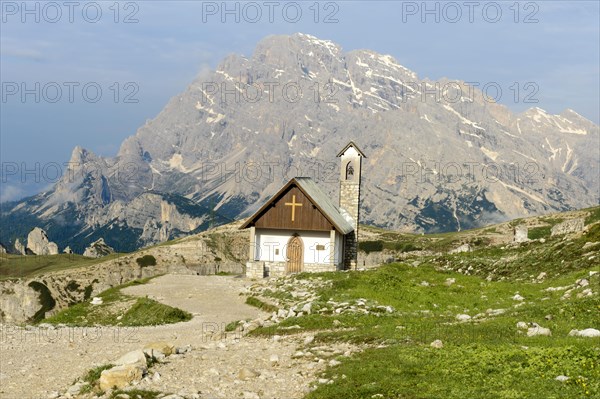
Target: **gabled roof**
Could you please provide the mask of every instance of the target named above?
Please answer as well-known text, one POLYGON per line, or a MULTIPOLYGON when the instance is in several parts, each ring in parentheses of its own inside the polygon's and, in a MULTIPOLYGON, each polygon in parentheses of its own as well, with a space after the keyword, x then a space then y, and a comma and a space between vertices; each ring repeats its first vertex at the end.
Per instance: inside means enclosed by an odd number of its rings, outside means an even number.
MULTIPOLYGON (((258 218, 269 205, 281 196, 290 186, 295 185, 298 189, 302 191, 324 216, 335 228, 339 232, 344 235, 348 234, 354 230, 353 226, 344 216, 338 207, 332 202, 331 198, 322 191, 312 178, 308 177, 297 177, 292 179, 285 185, 274 195, 256 212, 244 222, 240 229, 245 229, 251 224, 255 222, 258 218)), ((346 217, 350 217, 346 212, 346 217)))
POLYGON ((341 157, 346 150, 350 147, 353 147, 359 154, 361 156, 364 158, 366 158, 366 156, 353 141, 350 141, 337 155, 337 157, 341 157))

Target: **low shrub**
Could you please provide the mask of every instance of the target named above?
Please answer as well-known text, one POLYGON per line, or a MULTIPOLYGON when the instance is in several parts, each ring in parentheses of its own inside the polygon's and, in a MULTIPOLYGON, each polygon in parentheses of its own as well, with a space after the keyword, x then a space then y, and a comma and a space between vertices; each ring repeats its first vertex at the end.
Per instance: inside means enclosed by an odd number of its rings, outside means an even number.
POLYGON ((156 259, 153 255, 145 255, 141 257, 136 259, 137 264, 141 267, 151 266, 155 266, 157 264, 156 259))

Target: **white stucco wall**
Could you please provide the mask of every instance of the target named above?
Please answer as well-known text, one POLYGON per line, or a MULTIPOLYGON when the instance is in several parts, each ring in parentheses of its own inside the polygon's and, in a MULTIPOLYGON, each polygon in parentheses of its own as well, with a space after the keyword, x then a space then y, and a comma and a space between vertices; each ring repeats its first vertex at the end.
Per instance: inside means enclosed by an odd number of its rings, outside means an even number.
MULTIPOLYGON (((261 229, 257 228, 255 238, 255 249, 254 260, 272 262, 285 262, 286 247, 289 240, 296 231, 289 230, 261 229), (279 250, 277 255, 275 249, 279 250)), ((331 264, 330 247, 330 232, 316 232, 302 231, 297 232, 302 239, 304 246, 304 263, 327 264, 331 264), (316 249, 317 245, 323 245, 326 249, 317 251, 316 249)), ((340 234, 336 232, 334 248, 334 263, 337 264, 342 261, 342 238, 340 234)))

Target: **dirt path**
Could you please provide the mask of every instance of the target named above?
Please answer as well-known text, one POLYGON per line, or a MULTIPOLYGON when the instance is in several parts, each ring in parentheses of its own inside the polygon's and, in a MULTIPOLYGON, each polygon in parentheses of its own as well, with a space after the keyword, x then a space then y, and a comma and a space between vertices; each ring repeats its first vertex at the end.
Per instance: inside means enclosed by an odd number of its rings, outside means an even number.
POLYGON ((36 328, 29 330, 8 326, 2 326, 0 345, 0 399, 53 398, 56 392, 63 393, 79 377, 92 367, 109 363, 130 351, 139 349, 149 342, 166 340, 178 347, 192 346, 192 351, 182 355, 171 356, 168 363, 155 365, 150 371, 150 377, 139 384, 139 388, 179 394, 187 398, 275 398, 290 399, 303 397, 309 390, 310 382, 316 378, 316 373, 326 367, 328 357, 347 353, 353 349, 341 344, 331 348, 317 348, 310 352, 304 348, 304 336, 264 338, 242 337, 238 334, 226 336, 222 333, 226 324, 232 321, 258 318, 263 313, 243 303, 246 297, 239 295, 250 282, 244 279, 214 276, 167 275, 155 279, 145 285, 124 288, 124 293, 149 297, 192 313, 194 317, 190 322, 154 327, 124 328, 60 328, 52 330, 36 328))
POLYGON ((167 340, 178 346, 198 346, 207 342, 206 332, 211 332, 234 320, 258 317, 260 311, 243 303, 244 299, 239 294, 246 284, 245 280, 231 277, 175 275, 166 275, 153 280, 146 285, 130 287, 123 291, 128 294, 153 297, 164 303, 184 309, 196 316, 189 322, 155 327, 118 328, 60 328, 53 330, 33 328, 29 330, 3 325, 0 337, 0 399, 47 398, 50 392, 63 390, 86 371, 96 365, 106 364, 127 352, 139 348, 149 341, 167 340))

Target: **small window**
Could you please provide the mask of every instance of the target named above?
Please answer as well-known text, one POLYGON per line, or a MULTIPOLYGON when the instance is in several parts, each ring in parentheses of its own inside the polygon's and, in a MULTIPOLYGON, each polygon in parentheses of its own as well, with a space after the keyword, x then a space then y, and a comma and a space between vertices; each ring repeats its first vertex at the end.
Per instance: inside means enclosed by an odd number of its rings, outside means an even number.
POLYGON ((325 246, 323 245, 316 245, 316 249, 317 251, 321 251, 325 250, 325 246))
POLYGON ((275 255, 279 255, 279 249, 275 249, 275 255))
POLYGON ((354 166, 353 166, 351 161, 347 163, 346 170, 346 180, 349 180, 354 178, 354 166))

